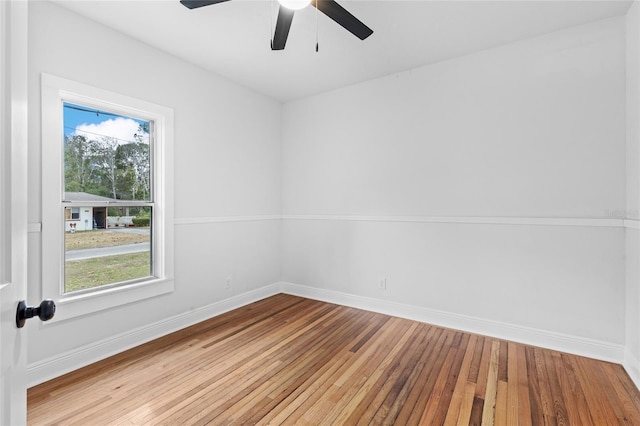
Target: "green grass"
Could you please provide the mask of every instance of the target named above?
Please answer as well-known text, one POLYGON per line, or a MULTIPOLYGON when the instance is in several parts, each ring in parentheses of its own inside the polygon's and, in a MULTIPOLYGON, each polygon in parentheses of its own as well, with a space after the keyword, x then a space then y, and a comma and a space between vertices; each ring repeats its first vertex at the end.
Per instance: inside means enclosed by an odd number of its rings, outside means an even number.
POLYGON ((117 283, 129 280, 148 277, 150 276, 150 253, 148 252, 107 256, 78 260, 66 261, 65 266, 65 292, 70 292, 97 287, 103 285, 117 283))

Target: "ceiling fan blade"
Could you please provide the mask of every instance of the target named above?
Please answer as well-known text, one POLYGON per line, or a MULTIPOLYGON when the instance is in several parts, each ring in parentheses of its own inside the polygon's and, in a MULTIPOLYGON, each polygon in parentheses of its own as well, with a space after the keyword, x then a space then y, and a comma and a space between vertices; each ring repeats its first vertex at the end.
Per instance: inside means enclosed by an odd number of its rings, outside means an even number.
POLYGON ((337 23, 356 36, 360 39, 363 40, 372 34, 373 31, 349 12, 333 0, 313 0, 311 4, 337 23))
POLYGON ((288 35, 291 25, 294 14, 294 11, 280 5, 275 29, 271 48, 274 50, 283 50, 285 47, 288 35))
POLYGON ((201 7, 219 3, 228 1, 230 0, 180 0, 180 3, 186 7, 190 9, 193 9, 201 7))

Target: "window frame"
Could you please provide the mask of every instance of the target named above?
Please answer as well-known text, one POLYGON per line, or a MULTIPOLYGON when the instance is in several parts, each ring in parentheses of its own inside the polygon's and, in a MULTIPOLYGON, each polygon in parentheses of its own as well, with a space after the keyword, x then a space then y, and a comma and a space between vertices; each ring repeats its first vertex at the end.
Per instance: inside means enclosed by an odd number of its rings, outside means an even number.
MULTIPOLYGON (((43 73, 41 77, 42 169, 42 297, 55 300, 58 307, 55 316, 48 324, 111 308, 172 292, 174 288, 173 215, 173 110, 167 107, 81 83, 43 73), (152 121, 151 127, 153 144, 151 148, 153 209, 154 214, 151 241, 153 277, 115 286, 97 287, 88 291, 64 293, 64 264, 65 260, 64 239, 65 208, 73 205, 64 201, 63 101, 152 121)), ((112 204, 120 207, 121 202, 112 204)), ((122 205, 132 203, 123 201, 122 205)), ((146 202, 134 202, 139 205, 146 202)))

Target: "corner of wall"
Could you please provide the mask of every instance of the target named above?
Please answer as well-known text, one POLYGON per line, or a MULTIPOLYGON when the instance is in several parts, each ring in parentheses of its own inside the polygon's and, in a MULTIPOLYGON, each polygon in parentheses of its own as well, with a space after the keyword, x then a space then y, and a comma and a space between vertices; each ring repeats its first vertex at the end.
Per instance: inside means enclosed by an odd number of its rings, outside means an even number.
MULTIPOLYGON (((626 201, 627 217, 637 224, 640 216, 640 120, 638 116, 640 109, 640 2, 634 0, 626 15, 626 187, 626 201)), ((637 387, 640 388, 640 238, 640 232, 637 227, 626 227, 625 260, 625 350, 623 366, 637 387)))

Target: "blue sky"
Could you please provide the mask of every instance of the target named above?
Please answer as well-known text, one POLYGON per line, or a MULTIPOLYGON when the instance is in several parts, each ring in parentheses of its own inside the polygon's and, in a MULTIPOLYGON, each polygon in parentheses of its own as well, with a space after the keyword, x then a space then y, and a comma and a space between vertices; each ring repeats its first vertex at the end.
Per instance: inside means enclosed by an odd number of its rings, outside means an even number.
MULTIPOLYGON (((93 139, 105 136, 118 138, 121 144, 135 141, 134 134, 137 133, 139 125, 146 121, 133 118, 105 112, 98 112, 94 109, 69 103, 64 103, 64 132, 65 136, 76 134, 83 134, 89 138, 93 139)), ((143 140, 148 142, 148 134, 143 140)))

